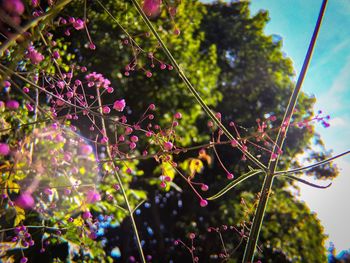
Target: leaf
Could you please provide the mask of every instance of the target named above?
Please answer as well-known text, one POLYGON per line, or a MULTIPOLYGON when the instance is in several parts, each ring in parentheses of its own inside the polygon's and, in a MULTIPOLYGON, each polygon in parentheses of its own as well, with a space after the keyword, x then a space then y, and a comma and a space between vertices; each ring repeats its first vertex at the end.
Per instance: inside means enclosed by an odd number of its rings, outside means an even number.
POLYGON ((11 180, 8 180, 7 185, 8 191, 11 193, 19 193, 20 187, 19 185, 11 180))
POLYGON ((183 192, 181 188, 176 184, 174 182, 170 182, 168 183, 170 187, 172 187, 177 191, 181 193, 183 192))
POLYGON ((141 190, 130 189, 130 193, 137 199, 140 200, 138 199, 142 199, 146 200, 147 198, 146 192, 141 190))
POLYGON ((23 221, 25 218, 25 213, 24 209, 20 208, 22 207, 15 206, 16 214, 16 216, 14 222, 14 226, 16 226, 20 224, 22 220, 23 221))
POLYGON ((175 175, 176 174, 174 169, 172 165, 168 162, 163 162, 162 165, 162 171, 165 176, 169 176, 172 180, 174 179, 175 175))
POLYGON ((214 200, 220 197, 233 188, 237 185, 249 178, 260 173, 264 173, 263 172, 262 170, 250 170, 249 172, 242 175, 241 176, 230 183, 216 194, 206 199, 210 200, 214 200))
POLYGON ((212 160, 211 156, 210 156, 206 153, 205 149, 203 149, 199 151, 199 155, 198 157, 203 160, 205 160, 208 164, 209 165, 211 164, 212 160))
MULTIPOLYGON (((17 242, 1 242, 0 245, 0 255, 1 257, 5 256, 7 251, 14 249, 17 247, 17 242)), ((8 262, 7 260, 6 262, 8 262)))
POLYGON ((192 178, 194 177, 196 173, 200 173, 203 169, 204 166, 202 161, 200 159, 194 158, 192 160, 191 158, 189 165, 190 177, 192 178))
POLYGON ((77 217, 79 218, 74 219, 73 224, 74 226, 79 227, 83 226, 84 225, 84 221, 81 217, 77 217))

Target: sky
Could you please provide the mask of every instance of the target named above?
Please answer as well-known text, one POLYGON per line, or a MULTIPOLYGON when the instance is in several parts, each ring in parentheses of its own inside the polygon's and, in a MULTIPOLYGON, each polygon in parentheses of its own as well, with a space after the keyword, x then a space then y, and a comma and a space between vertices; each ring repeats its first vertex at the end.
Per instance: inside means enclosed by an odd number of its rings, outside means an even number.
MULTIPOLYGON (((330 127, 326 129, 320 125, 316 125, 316 130, 322 137, 327 148, 333 150, 334 154, 340 153, 350 149, 350 30, 350 0, 329 0, 313 56, 302 89, 308 94, 316 97, 317 101, 314 110, 320 110, 331 116, 330 127)), ((283 50, 293 61, 294 67, 297 74, 301 68, 322 1, 318 0, 253 0, 251 6, 252 15, 262 8, 269 11, 270 21, 265 29, 265 34, 279 34, 283 39, 283 50)), ((350 156, 335 161, 340 170, 340 175, 334 180, 330 188, 323 190, 314 189, 300 184, 300 198, 305 201, 312 211, 316 212, 325 229, 325 233, 329 235, 328 242, 333 242, 338 252, 350 248, 350 156)), ((321 185, 326 182, 317 182, 321 185)))
MULTIPOLYGON (((329 0, 322 25, 313 55, 302 89, 306 93, 317 98, 315 111, 322 110, 324 114, 331 116, 330 127, 326 129, 320 125, 316 125, 316 130, 321 136, 325 143, 326 148, 333 150, 334 155, 350 149, 350 26, 350 0, 329 0)), ((254 14, 261 9, 268 10, 270 18, 265 30, 266 35, 277 34, 283 38, 283 50, 292 61, 297 75, 301 68, 317 18, 322 1, 318 0, 251 0, 251 13, 254 14)), ((312 211, 316 213, 325 229, 325 233, 329 236, 326 245, 333 242, 337 251, 350 249, 350 155, 335 162, 340 170, 340 175, 333 182, 332 186, 327 189, 316 189, 300 184, 300 199, 306 202, 312 211)), ((326 184, 325 181, 315 183, 326 184)), ((202 2, 212 2, 208 0, 202 2)))

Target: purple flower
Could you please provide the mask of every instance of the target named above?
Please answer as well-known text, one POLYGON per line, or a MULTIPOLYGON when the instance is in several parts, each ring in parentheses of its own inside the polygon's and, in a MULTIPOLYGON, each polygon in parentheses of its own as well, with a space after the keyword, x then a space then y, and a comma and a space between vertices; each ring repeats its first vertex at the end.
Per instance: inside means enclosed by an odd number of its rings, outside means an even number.
POLYGON ((142 9, 147 16, 152 17, 158 15, 160 12, 160 6, 162 2, 161 0, 144 0, 142 9))
POLYGON ((11 83, 8 81, 4 81, 4 87, 6 88, 11 87, 11 83))
POLYGON ((92 153, 93 151, 93 150, 92 146, 91 146, 87 144, 84 144, 80 146, 80 150, 79 148, 81 154, 84 155, 88 155, 92 153))
POLYGON ((40 3, 39 0, 32 0, 31 3, 32 6, 34 7, 38 7, 40 3))
POLYGON ((17 198, 15 202, 17 206, 18 206, 24 209, 28 209, 33 207, 34 205, 34 200, 30 192, 24 192, 17 198))
POLYGON ((77 30, 82 30, 84 27, 84 21, 80 19, 77 19, 77 20, 73 22, 73 27, 77 30))
POLYGON ((88 211, 86 211, 82 214, 82 218, 84 219, 87 219, 92 218, 92 213, 91 215, 90 211, 86 210, 88 211))
POLYGON ((44 57, 41 53, 37 51, 32 47, 31 46, 28 50, 28 53, 26 57, 30 59, 32 64, 35 64, 33 65, 40 63, 44 58, 44 57))
POLYGON ((25 8, 21 0, 4 0, 3 3, 3 8, 9 13, 15 15, 19 15, 23 14, 25 8))
POLYGON ((165 150, 169 151, 173 148, 173 144, 170 142, 165 142, 163 145, 165 150))
POLYGON ((58 51, 54 51, 52 54, 52 57, 55 59, 59 59, 60 57, 60 55, 58 51))
POLYGON ((6 107, 11 110, 15 110, 19 108, 19 103, 15 100, 10 100, 6 102, 6 107))
POLYGON ((8 144, 4 143, 0 143, 0 155, 5 156, 9 154, 10 152, 10 148, 8 144))
POLYGON ((99 193, 95 190, 89 190, 86 195, 86 202, 89 203, 95 203, 101 200, 101 197, 99 193))

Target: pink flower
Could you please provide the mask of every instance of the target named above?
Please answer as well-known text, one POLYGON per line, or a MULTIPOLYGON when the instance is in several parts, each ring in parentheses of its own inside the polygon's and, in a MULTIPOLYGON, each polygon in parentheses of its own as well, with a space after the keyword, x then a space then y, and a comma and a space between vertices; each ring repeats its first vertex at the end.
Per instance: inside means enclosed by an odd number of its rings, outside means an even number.
POLYGON ((34 200, 31 194, 32 193, 24 192, 17 198, 15 202, 17 206, 18 206, 24 209, 28 209, 33 207, 34 205, 34 200))
POLYGON ((92 146, 87 144, 84 144, 80 146, 80 150, 79 148, 81 154, 84 155, 88 155, 92 153, 93 151, 93 150, 92 146))
POLYGON ((26 57, 30 59, 32 64, 35 64, 33 65, 40 63, 44 58, 44 57, 41 53, 37 51, 32 47, 31 46, 28 50, 28 53, 26 57))
POLYGON ((173 144, 170 142, 165 142, 163 145, 165 150, 169 151, 173 148, 173 144))
POLYGON ((11 83, 8 81, 4 81, 4 87, 6 88, 11 87, 11 83))
POLYGON ((52 57, 55 59, 59 59, 60 57, 60 55, 58 51, 54 51, 52 54, 52 57))
POLYGON ((52 195, 53 193, 53 191, 49 188, 45 188, 44 191, 45 194, 48 195, 52 195))
POLYGON ((89 190, 86 195, 86 202, 89 203, 95 203, 101 200, 101 197, 99 193, 95 190, 89 190))
POLYGON ((86 211, 82 214, 82 218, 84 219, 87 219, 92 218, 92 213, 91 215, 90 211, 86 210, 88 211, 86 211))
POLYGON ((34 109, 32 105, 28 103, 24 106, 26 106, 27 110, 31 112, 35 110, 34 109))
POLYGON ((32 0, 31 3, 32 6, 34 7, 38 7, 40 3, 39 0, 32 0))
POLYGON ((8 144, 4 143, 0 143, 0 155, 5 156, 9 154, 10 152, 10 148, 8 144))
POLYGON ((4 0, 3 3, 3 8, 9 13, 15 15, 19 15, 23 14, 25 8, 21 0, 4 0))
POLYGON ((118 100, 114 102, 113 109, 118 110, 116 111, 122 112, 124 109, 126 105, 125 100, 123 99, 119 100, 118 100))
POLYGON ((84 27, 84 21, 80 19, 77 19, 77 20, 73 22, 73 27, 77 30, 82 30, 84 27))
POLYGON ((15 110, 19 108, 19 103, 15 100, 10 100, 6 102, 6 107, 11 110, 15 110))
POLYGON ((147 16, 152 17, 153 17, 159 14, 160 12, 160 6, 162 2, 162 0, 144 0, 142 9, 147 16))

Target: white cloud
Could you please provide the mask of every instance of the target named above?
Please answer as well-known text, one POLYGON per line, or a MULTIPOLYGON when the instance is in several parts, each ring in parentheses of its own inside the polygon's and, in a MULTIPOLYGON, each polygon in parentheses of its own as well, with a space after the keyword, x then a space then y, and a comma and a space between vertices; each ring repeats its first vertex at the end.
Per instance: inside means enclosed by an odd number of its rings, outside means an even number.
POLYGON ((317 103, 322 109, 326 109, 333 112, 337 110, 349 108, 349 104, 347 100, 349 99, 350 95, 350 57, 348 57, 346 63, 338 75, 334 79, 332 85, 328 91, 322 94, 319 98, 317 103))
POLYGON ((347 125, 347 121, 343 118, 339 117, 335 117, 335 118, 330 119, 329 123, 331 124, 329 125, 333 128, 334 127, 343 127, 347 125))

